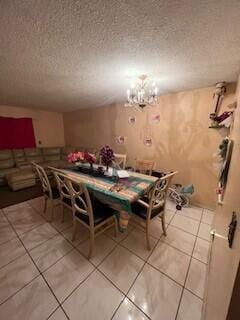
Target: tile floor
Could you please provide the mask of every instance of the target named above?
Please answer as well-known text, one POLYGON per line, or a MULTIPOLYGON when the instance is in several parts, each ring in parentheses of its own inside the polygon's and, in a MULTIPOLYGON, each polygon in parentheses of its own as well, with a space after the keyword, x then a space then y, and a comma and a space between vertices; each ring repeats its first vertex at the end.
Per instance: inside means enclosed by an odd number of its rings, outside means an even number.
POLYGON ((200 320, 209 245, 209 234, 214 213, 206 209, 196 207, 186 208, 179 212, 175 212, 175 207, 172 203, 168 202, 166 216, 168 237, 162 236, 161 223, 157 218, 150 229, 152 251, 146 251, 144 233, 138 229, 130 225, 126 233, 120 234, 115 239, 113 230, 109 230, 97 239, 94 255, 89 262, 86 258, 88 243, 88 234, 84 228, 79 226, 78 234, 73 244, 71 240, 71 216, 66 214, 65 223, 61 222, 59 205, 55 207, 54 219, 51 224, 47 222, 43 213, 43 198, 38 198, 0 210, 0 319, 53 320, 80 319, 86 320, 90 319, 137 320, 154 319, 161 320, 200 320))

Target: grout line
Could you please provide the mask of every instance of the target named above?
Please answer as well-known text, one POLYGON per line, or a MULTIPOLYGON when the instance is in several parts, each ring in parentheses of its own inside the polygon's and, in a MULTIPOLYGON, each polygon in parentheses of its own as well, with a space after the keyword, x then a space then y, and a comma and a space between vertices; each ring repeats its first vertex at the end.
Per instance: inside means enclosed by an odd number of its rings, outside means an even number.
MULTIPOLYGON (((35 262, 27 248, 26 248, 24 244, 18 234, 17 236, 18 238, 22 244, 26 251, 28 255, 32 261, 39 273, 38 277, 39 276, 41 276, 45 283, 48 287, 50 291, 55 298, 58 304, 61 306, 61 305, 58 299, 54 293, 52 289, 48 283, 43 275, 43 271, 42 273, 41 271, 35 262)), ((66 316, 68 320, 69 318, 64 310, 63 311, 66 316)), ((22 287, 18 292, 22 290, 25 287, 22 287)), ((12 223, 8 220, 10 224, 12 223)), ((48 269, 44 270, 44 273, 46 270, 48 269)), ((34 280, 33 278, 31 282, 34 280)), ((27 285, 30 283, 29 281, 27 285)), ((54 265, 53 263, 52 267, 54 265)), ((16 294, 15 292, 14 296, 16 294)), ((6 218, 8 219, 7 216, 6 218)), ((15 229, 14 231, 16 232, 15 229)), ((6 301, 9 299, 5 300, 6 301)))
MULTIPOLYGON (((48 268, 42 272, 38 268, 31 256, 28 249, 24 245, 16 231, 7 217, 6 217, 10 225, 13 229, 26 251, 37 268, 40 274, 23 287, 17 291, 14 295, 16 294, 40 275, 41 275, 44 280, 49 288, 51 292, 56 299, 59 305, 49 316, 48 318, 60 307, 63 311, 69 320, 69 318, 66 313, 62 306, 62 305, 73 293, 84 282, 89 278, 91 274, 97 270, 121 292, 123 293, 124 297, 115 311, 111 318, 112 320, 125 298, 132 302, 149 320, 151 318, 147 315, 127 296, 146 264, 150 265, 159 272, 163 274, 182 287, 182 286, 173 279, 168 276, 153 266, 148 262, 150 257, 160 241, 163 242, 163 234, 159 239, 153 238, 157 240, 150 253, 146 260, 143 259, 122 244, 121 244, 132 232, 135 228, 132 229, 124 238, 117 242, 113 249, 106 255, 100 263, 96 266, 89 260, 88 260, 94 267, 92 271, 61 303, 58 300, 55 295, 44 276, 43 273, 50 268, 60 260, 71 252, 75 249, 85 258, 86 258, 77 248, 80 244, 88 240, 88 238, 80 242, 75 245, 69 239, 65 238, 62 232, 67 229, 67 228, 60 231, 53 225, 49 223, 58 233, 52 237, 40 244, 40 245, 50 240, 59 234, 68 242, 72 245, 73 248, 48 268), (130 252, 144 261, 142 268, 139 271, 133 282, 128 290, 126 294, 125 294, 98 268, 107 258, 118 246, 122 247, 126 249, 130 252)), ((195 258, 191 254, 191 257, 186 275, 184 284, 177 311, 176 316, 177 317, 180 305, 188 274, 192 259, 194 259, 204 264, 205 263, 195 258)), ((196 237, 195 238, 192 254, 194 250, 197 238, 197 235, 192 235, 196 237)), ((174 213, 172 217, 169 221, 168 227, 176 214, 174 213)), ((113 238, 104 233, 104 235, 114 241, 113 238)), ((186 289, 200 299, 203 300, 188 289, 186 289)), ((189 256, 189 255, 174 247, 172 247, 183 253, 189 256)), ((189 233, 175 226, 173 226, 184 232, 189 233)), ((201 220, 199 221, 198 231, 199 231, 201 220)), ((16 238, 12 238, 5 242, 7 242, 16 238)), ((32 231, 33 229, 26 232, 26 233, 32 231)), ((37 246, 30 250, 30 251, 35 248, 39 246, 37 246)), ((12 297, 9 297, 5 302, 12 297)), ((34 207, 33 210, 37 211, 34 207)), ((165 243, 170 246, 172 245, 165 243)), ((5 213, 2 214, 5 216, 5 213)), ((37 212, 39 215, 41 214, 37 212)), ((40 225, 36 226, 39 227, 40 225)), ((70 228, 71 226, 67 227, 70 228)), ((206 239, 203 240, 207 241, 206 239)), ((203 210, 202 213, 203 216, 203 210)))
MULTIPOLYGON (((16 295, 23 289, 26 287, 36 279, 40 276, 42 275, 39 274, 37 275, 26 284, 22 287, 12 294, 7 298, 3 301, 1 303, 0 301, 0 306, 1 306, 10 299, 14 297, 16 295)), ((27 253, 26 254, 27 256, 27 253)))
MULTIPOLYGON (((189 272, 193 257, 192 256, 191 254, 191 259, 190 259, 187 271, 185 278, 185 279, 182 292, 180 298, 176 314, 175 319, 176 320, 177 320, 178 313, 181 305, 183 294, 186 284, 188 277, 189 272)), ((195 247, 197 239, 197 235, 195 238, 192 254, 193 254, 195 247)), ((200 224, 199 222, 197 233, 198 234, 200 226, 200 224)), ((201 217, 202 219, 203 212, 203 208, 202 211, 201 217)))

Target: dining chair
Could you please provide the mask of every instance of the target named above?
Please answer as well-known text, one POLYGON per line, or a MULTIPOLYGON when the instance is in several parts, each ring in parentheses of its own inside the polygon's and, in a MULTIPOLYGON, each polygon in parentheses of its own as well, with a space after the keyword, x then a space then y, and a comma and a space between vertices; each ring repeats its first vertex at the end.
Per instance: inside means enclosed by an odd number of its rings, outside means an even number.
POLYGON ((132 210, 133 214, 130 221, 141 227, 146 233, 146 239, 147 249, 151 250, 149 235, 149 230, 150 224, 153 220, 155 218, 159 217, 161 220, 163 232, 165 236, 167 235, 166 231, 165 220, 165 209, 167 193, 170 184, 172 179, 178 172, 172 172, 158 179, 152 188, 146 196, 138 200, 132 204, 132 210))
POLYGON ((154 165, 154 160, 142 160, 138 159, 137 161, 136 159, 136 163, 135 170, 141 173, 149 175, 152 175, 152 173, 154 165))
POLYGON ((62 222, 64 222, 64 210, 65 208, 70 210, 71 212, 72 210, 72 200, 69 189, 68 185, 66 183, 66 175, 59 169, 52 167, 48 167, 51 172, 52 172, 56 182, 58 191, 59 193, 59 197, 58 201, 60 202, 62 210, 62 222))
POLYGON ((121 169, 125 169, 126 165, 127 155, 125 154, 115 154, 117 153, 114 154, 115 158, 115 162, 121 169))
POLYGON ((64 177, 65 182, 68 187, 71 197, 72 202, 73 222, 73 229, 72 240, 74 241, 76 234, 77 221, 89 230, 90 236, 90 242, 89 246, 88 259, 90 259, 92 255, 94 248, 95 238, 99 235, 104 232, 108 229, 114 226, 117 234, 117 228, 118 228, 116 215, 114 210, 106 205, 102 203, 98 200, 91 194, 89 192, 84 182, 78 182, 68 177, 64 177))
POLYGON ((59 194, 58 189, 56 186, 52 185, 51 184, 47 174, 44 168, 38 164, 34 162, 31 162, 31 163, 39 178, 41 182, 43 191, 44 201, 44 207, 43 212, 46 213, 47 207, 47 203, 49 199, 51 205, 50 218, 47 220, 52 221, 53 216, 54 202, 54 200, 55 200, 59 198, 59 194))
MULTIPOLYGON (((127 155, 125 154, 118 154, 114 153, 115 159, 114 161, 115 163, 119 168, 120 169, 125 169, 126 165, 126 163, 127 155)), ((99 156, 99 163, 100 165, 104 164, 102 162, 102 158, 103 157, 99 156)))

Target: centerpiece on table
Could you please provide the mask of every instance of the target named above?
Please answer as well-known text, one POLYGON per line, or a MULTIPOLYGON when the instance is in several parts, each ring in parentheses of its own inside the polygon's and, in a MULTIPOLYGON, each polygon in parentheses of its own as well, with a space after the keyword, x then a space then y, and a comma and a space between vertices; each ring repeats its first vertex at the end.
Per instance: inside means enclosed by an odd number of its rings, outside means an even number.
POLYGON ((101 148, 103 149, 100 150, 100 154, 101 158, 103 164, 105 164, 107 168, 106 167, 106 171, 108 171, 109 166, 112 164, 115 159, 114 153, 112 149, 107 145, 101 148))
POLYGON ((76 151, 78 152, 73 152, 68 155, 67 158, 68 162, 73 163, 78 167, 83 163, 89 163, 90 165, 90 169, 93 170, 93 164, 96 163, 96 159, 95 155, 88 153, 90 152, 86 152, 76 151))

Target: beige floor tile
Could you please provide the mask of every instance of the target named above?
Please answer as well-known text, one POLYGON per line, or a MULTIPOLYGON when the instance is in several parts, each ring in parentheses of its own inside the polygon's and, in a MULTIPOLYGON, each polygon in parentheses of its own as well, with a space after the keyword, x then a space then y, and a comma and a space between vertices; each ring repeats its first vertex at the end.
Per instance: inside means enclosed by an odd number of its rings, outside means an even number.
POLYGON ((203 298, 205 285, 206 269, 207 268, 206 264, 203 263, 194 259, 192 259, 190 266, 186 283, 185 287, 198 296, 198 297, 203 298))
POLYGON ((199 229, 198 233, 198 237, 199 237, 208 241, 210 240, 211 225, 203 223, 201 223, 199 229))
POLYGON ((176 210, 176 203, 175 203, 172 201, 168 199, 167 198, 166 205, 166 209, 169 210, 173 211, 174 213, 176 210))
POLYGON ((44 197, 36 197, 38 198, 33 198, 35 199, 28 200, 28 204, 33 208, 40 214, 45 216, 45 213, 43 212, 44 206, 44 197))
POLYGON ((56 235, 56 236, 49 240, 45 242, 41 245, 31 250, 30 253, 33 259, 39 268, 42 273, 44 271, 52 265, 58 260, 72 250, 72 245, 68 242, 60 235, 56 235))
MULTIPOLYGON (((95 243, 93 252, 92 256, 90 260, 95 266, 99 265, 105 258, 113 249, 117 244, 117 243, 103 234, 101 235, 95 239, 95 243)), ((89 240, 86 240, 86 241, 82 243, 77 247, 80 252, 86 257, 88 256, 89 244, 89 240)))
POLYGON ((18 238, 15 238, 1 245, 0 246, 0 268, 19 257, 24 255, 27 252, 18 238))
POLYGON ((113 320, 148 320, 148 319, 144 313, 139 310, 129 299, 125 298, 113 318, 113 320))
POLYGON ((58 304, 56 300, 50 291, 43 279, 39 276, 20 291, 15 295, 0 306, 0 319, 18 320, 20 319, 25 320, 40 320, 47 319, 50 314, 57 308, 58 304))
POLYGON ((114 312, 120 303, 124 296, 97 270, 91 274, 89 278, 80 285, 67 300, 63 303, 63 307, 67 314, 71 320, 79 320, 79 316, 81 313, 81 319, 96 320, 96 319, 107 320, 111 319, 114 312))
POLYGON ((0 244, 2 244, 16 237, 17 237, 17 236, 10 224, 5 224, 1 226, 0 227, 0 244))
POLYGON ((44 276, 58 299, 61 303, 94 269, 93 265, 89 263, 89 261, 82 256, 77 250, 73 250, 68 254, 61 259, 54 265, 44 272, 44 276))
POLYGON ((77 227, 75 239, 76 240, 72 241, 72 236, 73 230, 72 226, 67 229, 66 229, 61 232, 64 237, 65 238, 69 241, 75 246, 83 242, 89 238, 89 230, 83 226, 79 223, 77 223, 77 227))
POLYGON ((20 209, 26 208, 30 208, 29 204, 26 202, 21 202, 21 203, 6 207, 7 208, 3 208, 3 212, 6 214, 7 214, 14 211, 18 211, 20 209))
POLYGON ((126 249, 122 247, 117 247, 103 262, 99 267, 99 268, 120 290, 126 294, 142 267, 144 263, 144 261, 126 249))
POLYGON ((58 232, 48 223, 45 223, 37 227, 30 231, 20 235, 19 236, 28 250, 30 250, 34 248, 51 238, 55 236, 58 232))
POLYGON ((157 246, 154 250, 148 261, 151 265, 158 269, 183 286, 186 278, 187 272, 191 257, 168 245, 160 241, 157 246))
POLYGON ((54 209, 54 214, 53 221, 51 224, 60 232, 66 229, 67 229, 72 226, 73 221, 72 217, 72 213, 68 210, 65 209, 65 213, 64 222, 62 222, 61 207, 62 206, 56 206, 54 209))
POLYGON ((141 258, 145 260, 148 258, 152 251, 157 241, 158 240, 150 236, 151 251, 147 250, 146 243, 146 237, 144 232, 139 229, 134 229, 129 235, 128 237, 121 242, 122 245, 137 255, 141 258))
POLYGON ((156 320, 162 319, 167 320, 171 320, 175 319, 176 314, 182 290, 182 287, 177 284, 173 281, 158 271, 147 264, 142 271, 131 289, 128 296, 142 311, 148 315, 151 319, 156 320))
POLYGON ((13 261, 4 267, 0 269, 0 303, 1 303, 27 284, 40 273, 34 265, 31 259, 28 255, 25 255, 13 261))
POLYGON ((204 209, 202 219, 201 221, 204 223, 211 225, 212 225, 213 220, 214 216, 214 212, 207 209, 204 209))
MULTIPOLYGON (((163 233, 161 219, 157 218, 151 221, 149 225, 149 232, 150 236, 155 237, 153 238, 160 239, 163 235, 163 233)), ((145 222, 141 219, 141 225, 145 226, 144 225, 145 222)), ((138 226, 136 227, 139 228, 142 230, 142 228, 138 226)), ((166 227, 167 229, 167 225, 166 223, 166 227)))
POLYGON ((18 234, 19 235, 25 232, 27 232, 31 230, 41 224, 45 223, 45 221, 35 210, 30 207, 22 207, 24 208, 20 208, 16 211, 12 211, 7 214, 7 216, 13 227, 18 234))
POLYGON ((203 209, 199 207, 191 206, 187 207, 183 207, 181 211, 179 211, 179 213, 187 217, 200 221, 202 216, 203 209))
POLYGON ((209 242, 200 238, 197 238, 197 239, 193 253, 193 257, 194 257, 199 260, 205 263, 207 263, 208 257, 209 246, 209 242))
POLYGON ((161 240, 182 251, 190 255, 192 254, 195 241, 196 237, 182 230, 171 225, 169 225, 167 229, 167 235, 166 237, 162 237, 161 240))
POLYGON ((115 233, 115 227, 113 227, 109 229, 105 232, 103 233, 112 239, 113 240, 119 243, 120 242, 127 237, 129 233, 133 230, 134 226, 129 223, 127 229, 122 232, 118 231, 117 236, 116 238, 115 233))
POLYGON ((47 319, 50 320, 67 320, 67 317, 66 316, 60 307, 47 319))
POLYGON ((10 224, 9 223, 6 218, 2 212, 1 210, 0 212, 0 227, 3 226, 10 224))
POLYGON ((180 214, 182 213, 177 213, 173 218, 171 221, 170 225, 172 225, 181 229, 194 235, 196 235, 198 230, 199 225, 199 221, 186 217, 182 215, 180 214))
MULTIPOLYGON (((157 218, 151 220, 149 226, 149 233, 153 238, 160 239, 163 234, 162 225, 161 219, 157 217, 157 218)), ((133 223, 133 225, 135 229, 139 229, 145 232, 145 228, 146 223, 145 220, 144 220, 137 216, 133 217, 138 224, 135 223, 135 226, 133 223)), ((167 229, 167 225, 166 223, 166 227, 167 229)))
POLYGON ((201 320, 201 314, 202 304, 202 300, 197 297, 185 289, 184 290, 180 306, 178 313, 177 320, 201 320))
POLYGON ((175 212, 167 209, 166 209, 165 210, 165 221, 168 225, 174 216, 175 214, 175 212))

